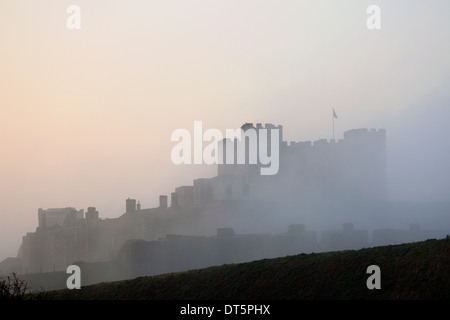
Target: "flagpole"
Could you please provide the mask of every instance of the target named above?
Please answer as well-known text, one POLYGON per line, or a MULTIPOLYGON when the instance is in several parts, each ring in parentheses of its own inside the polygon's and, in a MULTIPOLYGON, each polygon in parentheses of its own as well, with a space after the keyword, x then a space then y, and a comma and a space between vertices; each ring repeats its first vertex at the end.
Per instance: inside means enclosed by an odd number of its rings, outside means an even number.
POLYGON ((333 137, 333 141, 335 141, 335 129, 334 120, 337 119, 337 116, 334 110, 334 108, 332 108, 333 113, 332 114, 332 121, 333 137))
POLYGON ((333 109, 332 120, 333 134, 333 141, 335 140, 335 136, 334 121, 335 117, 334 116, 334 111, 333 109))

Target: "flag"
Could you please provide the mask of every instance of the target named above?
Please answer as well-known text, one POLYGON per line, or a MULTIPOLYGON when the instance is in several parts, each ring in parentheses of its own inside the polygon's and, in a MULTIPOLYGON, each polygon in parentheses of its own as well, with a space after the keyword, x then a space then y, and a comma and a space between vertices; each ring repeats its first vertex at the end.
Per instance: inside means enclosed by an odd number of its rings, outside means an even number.
POLYGON ((334 107, 333 110, 333 115, 334 119, 337 119, 338 118, 335 112, 334 107))

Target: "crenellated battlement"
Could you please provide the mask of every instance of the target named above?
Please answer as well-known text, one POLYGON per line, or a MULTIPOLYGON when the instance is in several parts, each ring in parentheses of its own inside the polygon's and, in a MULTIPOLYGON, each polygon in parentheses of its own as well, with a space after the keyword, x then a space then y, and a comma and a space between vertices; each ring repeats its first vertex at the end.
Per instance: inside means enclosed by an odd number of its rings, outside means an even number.
POLYGON ((253 129, 257 130, 264 129, 269 130, 276 129, 280 130, 280 136, 283 129, 283 126, 281 125, 275 126, 274 124, 268 123, 262 125, 262 123, 256 123, 256 125, 255 127, 253 123, 247 123, 249 122, 245 123, 241 126, 241 129, 245 131, 249 129, 253 129))
POLYGON ((344 139, 358 138, 373 137, 381 137, 385 138, 386 134, 386 130, 384 129, 374 129, 361 128, 357 129, 352 129, 344 132, 344 139))
POLYGON ((386 129, 373 129, 361 128, 359 129, 352 129, 344 132, 344 138, 338 140, 328 139, 320 139, 313 141, 293 141, 285 142, 285 146, 290 150, 296 151, 303 150, 310 150, 312 151, 318 148, 322 149, 328 146, 332 147, 337 146, 347 145, 350 143, 367 144, 367 147, 373 146, 374 141, 385 142, 386 138, 386 129))

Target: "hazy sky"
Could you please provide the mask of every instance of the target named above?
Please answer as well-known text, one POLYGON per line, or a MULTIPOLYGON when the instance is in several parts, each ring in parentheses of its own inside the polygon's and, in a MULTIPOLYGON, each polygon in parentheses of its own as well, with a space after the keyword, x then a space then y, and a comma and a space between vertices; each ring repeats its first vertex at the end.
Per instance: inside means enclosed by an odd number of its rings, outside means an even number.
MULTIPOLYGON (((450 1, 411 1, 223 0, 97 1, 0 0, 0 259, 16 255, 22 236, 36 229, 38 208, 73 206, 78 209, 96 206, 101 217, 116 217, 124 212, 127 196, 140 200, 144 208, 156 206, 159 194, 169 194, 178 186, 192 183, 192 179, 215 175, 215 167, 174 166, 170 159, 172 130, 185 127, 192 132, 193 120, 202 120, 205 128, 238 128, 245 122, 283 124, 285 139, 298 141, 331 138, 331 107, 337 111, 336 137, 341 138, 345 130, 363 127, 385 128, 396 134, 391 140, 404 147, 396 150, 398 157, 390 162, 404 169, 396 178, 399 186, 403 176, 411 184, 417 183, 405 168, 418 172, 437 163, 448 167, 447 149, 442 142, 449 130, 440 132, 439 146, 422 141, 428 146, 426 160, 408 167, 398 159, 412 159, 404 142, 411 140, 402 128, 418 132, 431 132, 429 137, 433 140, 435 119, 442 128, 449 128, 450 40, 450 1), (71 3, 81 7, 81 30, 68 31, 66 9, 71 3), (367 7, 373 3, 381 7, 381 30, 367 30, 367 7), (431 102, 436 102, 439 112, 426 112, 431 102), (438 158, 433 146, 443 152, 438 158)), ((437 189, 428 189, 425 200, 449 200, 450 183, 442 178, 437 189)), ((423 188, 417 187, 410 193, 394 188, 392 195, 407 199, 422 194, 423 188)), ((434 184, 433 176, 428 174, 429 186, 434 184)))

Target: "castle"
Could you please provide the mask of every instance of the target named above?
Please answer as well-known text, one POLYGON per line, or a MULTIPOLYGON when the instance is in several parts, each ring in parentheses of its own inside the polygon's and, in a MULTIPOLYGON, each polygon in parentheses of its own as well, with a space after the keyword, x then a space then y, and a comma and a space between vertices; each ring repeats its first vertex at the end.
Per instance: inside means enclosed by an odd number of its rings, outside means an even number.
MULTIPOLYGON (((319 221, 348 219, 365 213, 360 210, 370 210, 387 201, 386 152, 386 130, 353 129, 345 132, 342 140, 323 140, 300 142, 283 141, 282 126, 245 123, 242 127, 243 131, 253 128, 258 133, 260 129, 279 129, 279 172, 272 176, 259 175, 260 164, 219 164, 217 177, 195 179, 192 186, 178 186, 170 195, 170 205, 168 195, 159 195, 159 207, 144 209, 136 199, 126 199, 124 215, 113 219, 101 219, 95 207, 89 207, 86 212, 72 208, 38 209, 38 229, 25 235, 17 258, 3 263, 0 268, 3 274, 14 266, 16 272, 24 274, 64 271, 68 265, 78 261, 90 262, 111 261, 116 257, 127 240, 138 239, 149 241, 159 241, 171 235, 210 237, 216 234, 217 230, 235 230, 240 234, 283 233, 288 225, 292 233, 299 224, 313 225, 319 221), (339 213, 348 214, 340 218, 339 213)), ((323 249, 345 249, 345 246, 322 246, 335 242, 341 236, 336 236, 336 232, 324 232, 320 241, 311 234, 293 252, 311 251, 323 249)), ((355 232, 352 225, 346 224, 343 230, 346 235, 355 234, 359 247, 369 245, 367 230, 355 232)), ((348 248, 356 247, 347 238, 348 248)))

